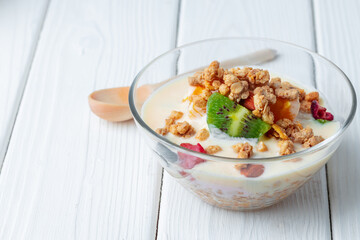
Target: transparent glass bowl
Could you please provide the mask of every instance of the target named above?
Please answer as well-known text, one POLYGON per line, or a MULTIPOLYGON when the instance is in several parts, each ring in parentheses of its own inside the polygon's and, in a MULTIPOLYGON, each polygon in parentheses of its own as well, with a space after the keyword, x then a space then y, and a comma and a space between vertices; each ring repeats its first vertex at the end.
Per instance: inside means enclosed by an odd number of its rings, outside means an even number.
MULTIPOLYGON (((264 208, 284 199, 295 191, 312 177, 329 159, 339 146, 344 132, 352 121, 356 108, 356 96, 353 86, 345 74, 334 64, 316 53, 295 45, 275 40, 255 38, 220 38, 196 42, 179 47, 165 53, 156 58, 140 71, 131 85, 129 96, 129 104, 137 126, 147 139, 148 143, 155 153, 160 163, 168 173, 187 189, 206 202, 218 207, 235 210, 244 210, 264 208), (326 98, 326 104, 334 115, 336 120, 340 122, 340 129, 331 137, 311 148, 290 155, 267 158, 240 159, 214 156, 191 151, 173 143, 158 134, 148 126, 141 116, 142 103, 147 99, 137 99, 139 88, 144 85, 151 86, 148 91, 147 97, 167 80, 192 75, 198 69, 202 69, 214 60, 229 63, 229 59, 235 59, 241 56, 249 56, 243 61, 233 61, 227 68, 246 64, 258 68, 262 68, 289 78, 301 84, 316 87, 320 92, 320 96, 326 98), (249 164, 262 164, 268 173, 256 178, 247 178, 241 175, 237 176, 229 176, 224 172, 219 171, 215 173, 202 168, 184 169, 179 163, 183 156, 201 158, 216 168, 223 169, 229 169, 240 163, 249 164), (260 54, 255 60, 250 55, 264 51, 276 51, 276 57, 268 59, 260 54), (302 161, 307 164, 298 164, 302 161)), ((162 124, 165 119, 158 119, 162 124)))

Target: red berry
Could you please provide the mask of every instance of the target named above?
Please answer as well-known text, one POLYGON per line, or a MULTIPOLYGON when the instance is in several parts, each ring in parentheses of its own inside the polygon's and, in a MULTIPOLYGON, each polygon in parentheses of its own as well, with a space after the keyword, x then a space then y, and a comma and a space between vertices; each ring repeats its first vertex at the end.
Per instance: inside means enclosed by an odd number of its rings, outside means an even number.
POLYGON ((248 109, 252 111, 255 110, 254 101, 254 94, 252 93, 250 93, 249 97, 242 102, 242 105, 248 109))
MULTIPOLYGON (((200 163, 205 162, 205 160, 191 155, 189 154, 179 152, 178 154, 180 162, 180 166, 181 166, 186 169, 190 169, 194 167, 196 165, 200 163)), ((198 143, 195 145, 188 143, 183 143, 179 146, 198 152, 202 153, 206 153, 205 149, 198 143)))
POLYGON ((240 169, 240 173, 246 177, 251 178, 259 177, 260 176, 264 173, 264 169, 265 169, 263 165, 259 164, 246 164, 246 166, 240 169))
POLYGON ((326 108, 319 105, 318 101, 314 100, 313 100, 311 104, 311 110, 312 116, 316 119, 321 119, 331 121, 335 118, 334 117, 330 112, 326 112, 327 109, 326 108))

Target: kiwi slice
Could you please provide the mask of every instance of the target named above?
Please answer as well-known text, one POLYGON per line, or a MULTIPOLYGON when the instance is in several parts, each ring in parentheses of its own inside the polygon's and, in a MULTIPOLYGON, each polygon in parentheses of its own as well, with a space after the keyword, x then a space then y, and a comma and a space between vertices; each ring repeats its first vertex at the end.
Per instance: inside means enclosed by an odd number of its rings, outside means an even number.
POLYGON ((232 101, 228 98, 218 93, 213 93, 208 100, 207 105, 207 123, 210 129, 214 126, 227 134, 232 137, 257 138, 261 137, 265 133, 270 130, 271 126, 255 116, 246 108, 232 101))

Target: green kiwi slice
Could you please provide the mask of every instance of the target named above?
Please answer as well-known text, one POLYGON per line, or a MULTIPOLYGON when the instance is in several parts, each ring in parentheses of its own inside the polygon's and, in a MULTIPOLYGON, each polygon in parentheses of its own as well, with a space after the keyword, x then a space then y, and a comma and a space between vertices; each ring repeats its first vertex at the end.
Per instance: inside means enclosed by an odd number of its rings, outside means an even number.
POLYGON ((254 115, 246 108, 230 100, 229 98, 218 93, 213 93, 208 100, 207 105, 207 123, 210 129, 214 127, 219 129, 227 134, 232 137, 257 138, 261 137, 265 133, 270 130, 271 126, 267 123, 258 118, 254 115))

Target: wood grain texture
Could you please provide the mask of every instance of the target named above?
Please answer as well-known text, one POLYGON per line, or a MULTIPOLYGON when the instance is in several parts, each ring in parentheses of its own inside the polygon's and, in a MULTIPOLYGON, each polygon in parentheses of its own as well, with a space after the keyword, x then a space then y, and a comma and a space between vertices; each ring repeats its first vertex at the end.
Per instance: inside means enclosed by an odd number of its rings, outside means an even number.
POLYGON ((29 72, 38 39, 41 31, 42 25, 46 12, 48 4, 48 0, 30 0, 28 1, 14 0, 12 1, 0 1, 0 83, 1 81, 0 93, 0 170, 7 148, 8 144, 16 117, 17 111, 20 104, 24 88, 26 84, 27 76, 29 72))
POLYGON ((155 235, 160 188, 161 168, 152 158, 149 149, 144 147, 144 142, 132 121, 119 124, 106 123, 91 114, 87 102, 87 95, 95 89, 125 85, 129 85, 137 71, 155 56, 173 47, 175 43, 177 9, 178 5, 176 1, 127 1, 93 0, 89 1, 53 0, 50 6, 29 78, 0 178, 0 239, 153 239, 155 235))
MULTIPOLYGON (((343 142, 328 165, 328 174, 333 236, 333 239, 360 239, 360 210, 359 205, 360 193, 360 189, 358 185, 360 181, 360 163, 359 158, 360 152, 359 148, 360 118, 359 109, 358 109, 353 122, 345 135, 343 142)), ((360 5, 359 1, 353 0, 343 2, 315 0, 314 5, 317 34, 318 52, 333 61, 346 73, 352 82, 358 94, 360 93, 359 69, 360 37, 360 31, 359 27, 360 19, 359 13, 360 9, 360 5)), ((324 78, 322 84, 328 84, 324 78)), ((359 95, 358 97, 358 107, 359 105, 359 95)), ((334 95, 337 89, 334 89, 334 95)))
MULTIPOLYGON (((213 207, 202 202, 184 189, 168 174, 164 174, 158 232, 159 239, 304 239, 327 239, 331 238, 328 205, 325 168, 313 177, 314 178, 296 193, 281 203, 267 209, 253 212, 232 212, 213 207)), ((211 37, 232 36, 256 36, 272 38, 293 42, 314 50, 314 43, 311 1, 233 1, 229 2, 207 1, 191 1, 183 0, 181 8, 179 39, 180 44, 211 37)))

